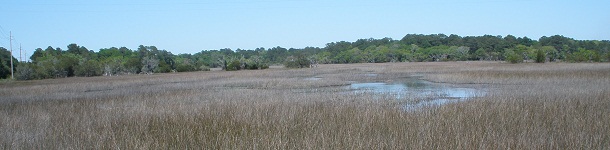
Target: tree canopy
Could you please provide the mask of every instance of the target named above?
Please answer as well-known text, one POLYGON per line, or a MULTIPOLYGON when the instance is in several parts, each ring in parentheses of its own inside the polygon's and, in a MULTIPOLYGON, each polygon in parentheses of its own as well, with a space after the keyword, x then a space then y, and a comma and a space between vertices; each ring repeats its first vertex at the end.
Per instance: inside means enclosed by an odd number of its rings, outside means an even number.
MULTIPOLYGON (((484 35, 480 36, 466 36, 438 34, 408 34, 398 41, 391 38, 373 39, 359 39, 353 42, 344 41, 330 42, 323 47, 287 48, 278 46, 270 48, 257 48, 253 50, 238 49, 234 50, 226 48, 217 50, 205 50, 192 54, 174 54, 169 51, 152 46, 139 45, 135 51, 124 47, 117 47, 103 48, 96 52, 74 43, 67 45, 65 51, 59 47, 36 48, 30 58, 32 62, 19 62, 15 64, 19 79, 39 79, 78 76, 89 76, 135 74, 143 74, 208 70, 212 68, 221 68, 225 70, 265 69, 272 64, 283 64, 288 67, 305 68, 318 64, 341 63, 374 63, 397 62, 448 61, 484 60, 491 61, 505 61, 513 63, 532 62, 542 63, 547 62, 606 62, 610 60, 610 40, 577 40, 560 35, 544 36, 536 40, 525 37, 484 35)), ((7 49, 0 47, 0 78, 10 77, 10 59, 16 60, 7 49)))

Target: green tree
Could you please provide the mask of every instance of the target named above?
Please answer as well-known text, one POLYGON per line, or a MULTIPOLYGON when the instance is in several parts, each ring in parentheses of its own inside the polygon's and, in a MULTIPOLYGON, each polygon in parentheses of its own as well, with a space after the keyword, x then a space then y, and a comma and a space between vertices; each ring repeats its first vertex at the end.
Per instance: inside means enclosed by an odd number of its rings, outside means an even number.
POLYGON ((546 55, 544 51, 545 50, 539 49, 536 50, 536 55, 535 62, 538 63, 545 63, 546 59, 546 55))
MULTIPOLYGON (((351 49, 352 49, 352 43, 344 41, 339 41, 341 42, 335 42, 327 43, 325 48, 323 50, 329 53, 328 59, 329 58, 333 58, 341 52, 344 51, 351 49)), ((331 62, 336 62, 336 60, 331 60, 331 62)), ((285 56, 284 58, 286 58, 285 56)))
POLYGON ((285 67, 290 68, 309 68, 311 67, 311 63, 310 62, 306 57, 302 55, 299 55, 295 57, 291 56, 286 59, 285 64, 284 62, 285 67))
POLYGON ((190 59, 191 55, 189 54, 180 54, 182 55, 175 56, 174 59, 177 65, 176 66, 176 71, 179 72, 185 72, 196 71, 197 69, 194 64, 192 60, 190 59))
POLYGON ((477 59, 482 61, 483 60, 488 60, 489 56, 485 50, 486 49, 480 48, 477 50, 476 50, 474 54, 475 58, 477 58, 477 59))
POLYGON ((272 48, 267 51, 267 58, 266 58, 269 62, 274 63, 281 63, 283 59, 287 57, 288 52, 286 48, 283 48, 278 46, 273 48, 272 48))
POLYGON ((15 77, 18 80, 31 80, 36 78, 36 75, 33 68, 34 67, 33 63, 22 63, 16 68, 15 77))
POLYGON ((58 47, 59 48, 53 48, 52 46, 48 46, 44 51, 44 52, 46 55, 59 56, 63 53, 63 50, 62 49, 58 47))
POLYGON ((370 63, 374 63, 378 60, 377 59, 376 55, 377 47, 378 46, 372 45, 368 47, 362 52, 362 56, 363 62, 370 63))
POLYGON ((447 60, 449 56, 454 55, 454 53, 457 51, 452 51, 449 47, 445 46, 435 46, 433 47, 432 47, 424 49, 424 53, 429 56, 429 61, 445 61, 447 60))
POLYGON ((106 48, 100 49, 97 55, 100 60, 103 60, 109 58, 115 57, 119 57, 124 56, 123 54, 119 49, 115 47, 110 47, 112 48, 106 48))
POLYGON ((508 48, 512 47, 518 44, 519 44, 518 41, 518 40, 515 36, 511 35, 508 35, 503 38, 503 39, 505 43, 505 47, 506 46, 505 48, 508 48))
POLYGON ((235 71, 243 69, 241 67, 241 62, 238 60, 234 60, 230 62, 227 66, 226 71, 235 71))
POLYGON ((98 76, 102 75, 102 69, 100 63, 95 60, 82 60, 79 65, 75 68, 75 75, 85 77, 98 76))
POLYGON ((248 68, 252 70, 257 69, 267 69, 269 68, 268 64, 267 64, 263 61, 262 56, 257 55, 253 55, 249 60, 248 64, 248 68))
POLYGON ((517 38, 518 45, 519 44, 527 46, 531 46, 534 45, 535 41, 527 37, 523 37, 523 38, 519 37, 520 38, 517 38))
MULTIPOLYGON (((461 46, 460 47, 454 48, 453 49, 455 50, 454 55, 455 53, 454 58, 454 60, 463 61, 467 60, 468 58, 468 52, 470 48, 469 47, 461 46)), ((453 46, 451 47, 456 47, 454 46, 453 46)))
POLYGON ((568 56, 568 59, 573 62, 589 62, 594 60, 596 54, 595 52, 591 50, 587 50, 583 48, 579 48, 578 51, 574 52, 568 56))
POLYGON ((178 65, 177 66, 176 71, 179 72, 188 72, 195 71, 197 70, 195 66, 188 64, 180 64, 178 65))
POLYGON ((45 56, 45 51, 40 48, 39 48, 35 49, 35 50, 30 58, 30 59, 33 63, 37 63, 36 62, 38 58, 43 56, 44 54, 45 56))
POLYGON ((443 42, 448 46, 463 46, 463 42, 462 37, 459 36, 454 34, 452 34, 448 36, 445 40, 447 42, 443 42))
POLYGON ((103 69, 103 74, 107 76, 110 76, 119 74, 125 71, 124 62, 125 61, 123 57, 121 56, 117 56, 115 57, 111 57, 103 59, 102 60, 101 66, 103 69))
POLYGON ((512 49, 514 53, 522 57, 522 61, 523 60, 529 61, 531 58, 535 58, 536 52, 535 48, 534 50, 530 45, 530 47, 523 45, 519 44, 512 49))
POLYGON ((42 57, 39 57, 37 61, 36 66, 34 69, 36 76, 41 79, 50 78, 55 78, 60 77, 64 75, 64 72, 62 68, 60 68, 60 62, 58 58, 57 57, 59 56, 47 55, 46 55, 42 57))
POLYGON ((137 50, 138 58, 143 59, 144 57, 148 57, 152 54, 151 53, 146 46, 143 45, 139 45, 137 50))
POLYGON ((516 53, 511 49, 507 49, 506 51, 505 49, 504 57, 505 57, 507 62, 514 63, 519 63, 523 62, 523 57, 520 55, 516 53))
POLYGON ((546 56, 547 57, 548 57, 550 62, 553 62, 559 59, 561 59, 565 56, 561 56, 561 52, 560 54, 554 47, 550 46, 543 46, 539 48, 541 50, 545 52, 546 56))
POLYGON ((13 62, 13 71, 15 71, 15 69, 18 65, 16 64, 18 63, 17 59, 12 56, 10 51, 2 47, 0 47, 0 79, 3 78, 10 78, 11 76, 11 58, 13 62))
POLYGON ((377 47, 373 53, 374 59, 376 63, 381 63, 390 62, 391 59, 393 54, 391 53, 390 48, 384 45, 381 45, 377 47))
POLYGON ((141 71, 142 73, 151 74, 159 67, 159 60, 155 58, 148 57, 144 57, 142 60, 142 66, 141 71))
POLYGON ((362 61, 363 54, 361 50, 357 47, 354 48, 346 51, 344 51, 340 52, 335 58, 335 61, 336 59, 338 63, 358 63, 362 61))
POLYGON ((570 53, 575 51, 577 50, 576 48, 574 39, 562 36, 563 35, 553 35, 555 36, 548 37, 544 36, 539 39, 539 43, 543 46, 552 46, 556 49, 561 52, 566 52, 570 53))
POLYGON ((59 66, 61 73, 60 71, 59 77, 71 77, 75 75, 75 67, 78 66, 80 61, 81 61, 82 57, 71 53, 66 53, 68 54, 64 54, 58 58, 59 60, 59 66))
POLYGON ((155 72, 160 73, 167 73, 172 71, 172 69, 171 65, 166 63, 166 61, 159 61, 158 66, 155 70, 155 72))
POLYGON ((80 49, 79 51, 79 46, 77 44, 73 43, 71 44, 70 44, 66 47, 69 48, 65 51, 68 53, 71 53, 76 55, 80 55, 81 53, 80 49))
POLYGON ((595 62, 601 62, 602 61, 602 57, 598 52, 594 51, 593 50, 593 54, 592 61, 595 62))
POLYGON ((141 60, 135 56, 133 56, 129 58, 128 57, 125 63, 123 65, 124 68, 126 73, 131 74, 135 74, 140 73, 141 69, 142 67, 143 69, 143 64, 141 60))
POLYGON ((92 54, 90 54, 90 51, 86 48, 83 46, 78 46, 78 45, 74 43, 67 45, 68 50, 65 52, 70 53, 76 55, 78 55, 84 58, 90 58, 92 54))

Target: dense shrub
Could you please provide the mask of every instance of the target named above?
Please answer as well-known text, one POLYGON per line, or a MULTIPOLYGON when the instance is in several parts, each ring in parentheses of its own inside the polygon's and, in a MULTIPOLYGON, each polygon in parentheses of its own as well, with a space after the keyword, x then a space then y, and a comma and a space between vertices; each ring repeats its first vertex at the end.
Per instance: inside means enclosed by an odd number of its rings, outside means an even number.
POLYGON ((172 71, 171 65, 168 64, 164 61, 159 61, 159 65, 156 71, 156 72, 161 73, 167 73, 172 71))
POLYGON ((35 73, 33 67, 34 66, 30 63, 25 63, 18 66, 17 66, 15 74, 15 78, 18 80, 29 80, 34 79, 36 78, 35 73))
POLYGON ((210 71, 211 69, 211 68, 205 65, 203 65, 199 67, 199 70, 204 71, 210 71))
POLYGON ((233 61, 227 65, 226 71, 232 71, 241 70, 241 62, 237 60, 233 61))
POLYGON ((295 58, 294 57, 290 57, 284 62, 285 67, 290 68, 309 68, 311 64, 309 60, 308 60, 303 56, 299 56, 295 58))
POLYGON ((176 71, 179 72, 185 72, 196 71, 196 70, 195 66, 188 64, 180 64, 176 67, 176 71))
POLYGON ((85 77, 98 76, 102 75, 103 71, 102 67, 101 66, 98 61, 92 60, 88 60, 80 63, 80 65, 76 66, 74 72, 76 76, 81 76, 85 77))
POLYGON ((523 57, 515 53, 513 50, 509 49, 507 51, 506 49, 505 55, 506 61, 512 63, 519 63, 523 62, 523 57))
POLYGON ((544 51, 540 49, 538 49, 536 53, 536 57, 535 62, 538 63, 544 63, 546 60, 546 55, 544 51))
POLYGON ((269 67, 268 65, 264 64, 251 63, 247 63, 246 65, 245 63, 245 68, 243 69, 253 70, 264 69, 268 69, 269 67))

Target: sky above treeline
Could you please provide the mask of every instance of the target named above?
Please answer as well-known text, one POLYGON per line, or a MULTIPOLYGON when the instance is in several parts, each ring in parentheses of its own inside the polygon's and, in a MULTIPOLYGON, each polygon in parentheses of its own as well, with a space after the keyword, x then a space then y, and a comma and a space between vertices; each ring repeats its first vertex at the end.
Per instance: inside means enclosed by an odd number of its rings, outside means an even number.
POLYGON ((75 43, 97 52, 100 48, 125 47, 136 50, 138 45, 151 45, 170 51, 175 54, 186 53, 195 53, 200 51, 226 48, 237 49, 254 49, 260 47, 269 48, 279 46, 287 48, 324 47, 326 43, 340 41, 352 41, 365 38, 381 38, 388 37, 399 40, 407 34, 456 34, 462 36, 501 35, 526 36, 535 40, 543 36, 561 35, 580 40, 610 40, 610 13, 606 10, 610 4, 608 0, 559 1, 553 0, 429 0, 425 1, 403 0, 231 0, 183 0, 171 1, 149 0, 90 0, 86 1, 72 0, 1 0, 0 5, 0 47, 9 48, 9 31, 13 36, 13 50, 18 50, 19 45, 30 54, 35 48, 58 47, 65 49, 68 44, 75 43))

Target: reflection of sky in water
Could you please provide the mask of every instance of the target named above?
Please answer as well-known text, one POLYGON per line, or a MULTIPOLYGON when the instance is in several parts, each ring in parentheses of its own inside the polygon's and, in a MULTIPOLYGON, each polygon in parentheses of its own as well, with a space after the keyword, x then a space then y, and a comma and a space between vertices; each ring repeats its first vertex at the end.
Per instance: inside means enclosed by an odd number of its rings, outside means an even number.
POLYGON ((306 78, 303 80, 315 81, 323 79, 320 77, 311 77, 310 78, 306 78))
POLYGON ((397 98, 401 98, 405 96, 427 97, 434 96, 438 97, 459 98, 468 98, 476 96, 477 90, 469 88, 455 88, 444 86, 423 86, 411 87, 406 84, 397 84, 375 83, 356 83, 352 84, 348 87, 356 93, 372 92, 378 94, 388 94, 397 95, 397 98))
POLYGON ((403 82, 390 84, 378 82, 368 83, 355 83, 350 85, 349 88, 355 92, 353 93, 362 93, 371 92, 377 94, 384 94, 389 95, 396 96, 397 99, 408 98, 416 98, 427 99, 427 101, 422 101, 418 103, 405 106, 405 108, 410 109, 414 107, 418 107, 430 105, 441 105, 450 102, 462 100, 469 98, 475 97, 479 94, 484 94, 484 92, 471 88, 458 88, 452 87, 442 84, 433 84, 429 82, 423 80, 412 78, 408 78, 403 82))

